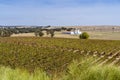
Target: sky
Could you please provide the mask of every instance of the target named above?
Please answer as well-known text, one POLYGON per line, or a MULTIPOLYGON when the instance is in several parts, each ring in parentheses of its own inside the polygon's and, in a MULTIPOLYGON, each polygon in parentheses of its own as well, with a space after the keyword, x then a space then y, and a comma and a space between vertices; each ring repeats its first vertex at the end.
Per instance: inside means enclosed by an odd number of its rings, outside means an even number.
POLYGON ((86 25, 120 25, 120 0, 0 0, 0 25, 44 25, 61 26, 69 26, 86 25))

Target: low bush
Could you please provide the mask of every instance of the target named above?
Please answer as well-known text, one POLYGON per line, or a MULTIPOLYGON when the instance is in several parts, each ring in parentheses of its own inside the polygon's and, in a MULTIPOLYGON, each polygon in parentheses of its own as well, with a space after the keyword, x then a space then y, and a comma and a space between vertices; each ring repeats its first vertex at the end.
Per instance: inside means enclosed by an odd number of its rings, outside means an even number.
POLYGON ((83 39, 88 39, 89 38, 89 34, 86 32, 84 32, 78 36, 80 37, 78 38, 83 39))

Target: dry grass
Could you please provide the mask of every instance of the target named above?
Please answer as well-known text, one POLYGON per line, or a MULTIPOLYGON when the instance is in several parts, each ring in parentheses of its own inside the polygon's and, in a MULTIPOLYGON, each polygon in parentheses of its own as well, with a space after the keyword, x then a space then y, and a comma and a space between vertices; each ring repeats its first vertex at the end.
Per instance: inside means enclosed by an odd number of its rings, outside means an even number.
POLYGON ((120 40, 120 32, 94 32, 96 31, 92 32, 91 31, 87 33, 89 34, 91 39, 99 39, 112 40, 120 40))
POLYGON ((34 36, 34 33, 22 33, 18 34, 14 34, 10 37, 29 37, 34 36))
MULTIPOLYGON (((105 32, 95 31, 87 31, 90 36, 90 39, 98 39, 111 40, 120 40, 120 32, 112 32, 108 31, 108 32, 103 31, 105 32)), ((55 36, 53 37, 66 38, 79 38, 79 36, 77 35, 63 34, 61 33, 63 32, 55 32, 55 36)), ((31 37, 35 36, 34 33, 24 33, 20 34, 13 34, 12 37, 31 37)), ((50 35, 46 35, 45 31, 44 34, 45 34, 44 37, 50 37, 50 35)))

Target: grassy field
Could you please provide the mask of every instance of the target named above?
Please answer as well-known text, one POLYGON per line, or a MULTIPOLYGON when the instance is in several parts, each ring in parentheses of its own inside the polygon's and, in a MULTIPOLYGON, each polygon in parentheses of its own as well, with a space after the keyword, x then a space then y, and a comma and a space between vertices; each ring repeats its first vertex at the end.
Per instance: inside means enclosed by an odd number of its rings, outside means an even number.
MULTIPOLYGON (((95 31, 88 31, 86 32, 90 35, 90 39, 95 39, 108 40, 120 40, 120 32, 115 32, 109 31, 105 32, 95 31)), ((66 34, 62 34, 62 32, 55 32, 55 36, 53 37, 64 38, 79 38, 79 36, 75 35, 66 34)), ((13 34, 12 37, 21 37, 19 36, 24 37, 29 37, 33 36, 31 37, 35 36, 34 33, 24 33, 22 34, 13 34)), ((48 37, 50 36, 46 35, 45 31, 44 34, 45 34, 44 37, 48 37)))
POLYGON ((3 37, 5 38, 0 38, 0 65, 4 67, 0 69, 1 73, 5 73, 3 75, 3 80, 11 80, 9 79, 14 80, 16 79, 12 79, 17 73, 22 75, 26 78, 24 79, 19 79, 20 77, 21 76, 17 75, 18 76, 18 80, 27 80, 25 79, 32 80, 80 80, 107 80, 120 80, 119 75, 120 77, 119 65, 120 67, 120 40, 90 40, 92 39, 86 40, 77 39, 63 38, 57 38, 41 37, 43 38, 37 37, 3 37), (36 70, 37 69, 42 69, 42 73, 40 70, 37 75, 35 74, 36 70), (84 70, 81 74, 81 69, 84 70), (10 75, 13 77, 8 77, 8 75, 10 75), (10 73, 8 72, 4 72, 5 71, 10 71, 10 73), (87 59, 91 59, 92 60, 87 60, 87 59), (18 71, 23 71, 24 72, 20 72, 18 71), (30 79, 27 78, 33 77, 30 79), (24 73, 26 76, 23 75, 24 73))

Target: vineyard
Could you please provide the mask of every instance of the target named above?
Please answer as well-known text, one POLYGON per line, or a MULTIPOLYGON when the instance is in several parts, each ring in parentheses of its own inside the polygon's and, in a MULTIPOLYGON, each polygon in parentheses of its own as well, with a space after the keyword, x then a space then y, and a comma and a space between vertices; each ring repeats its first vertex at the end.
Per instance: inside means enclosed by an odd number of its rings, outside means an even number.
POLYGON ((62 72, 62 71, 66 70, 68 65, 74 60, 79 60, 91 57, 94 59, 91 63, 91 64, 104 65, 108 64, 109 65, 113 65, 120 66, 120 41, 104 40, 84 40, 76 39, 50 38, 29 37, 26 38, 24 37, 14 37, 10 38, 0 38, 0 65, 7 66, 8 66, 14 69, 17 68, 26 69, 32 72, 37 68, 41 68, 47 72, 50 73, 62 72))

